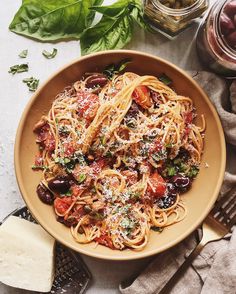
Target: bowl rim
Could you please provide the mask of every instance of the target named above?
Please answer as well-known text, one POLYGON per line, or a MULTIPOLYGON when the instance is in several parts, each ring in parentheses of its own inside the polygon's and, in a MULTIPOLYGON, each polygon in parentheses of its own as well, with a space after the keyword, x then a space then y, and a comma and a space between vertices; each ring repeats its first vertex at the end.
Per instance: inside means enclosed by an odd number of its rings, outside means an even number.
POLYGON ((109 50, 98 52, 77 58, 61 67, 53 74, 49 76, 46 80, 32 96, 26 105, 22 114, 18 125, 15 139, 14 154, 14 163, 16 178, 21 195, 29 210, 40 225, 52 236, 58 241, 64 245, 82 254, 100 259, 117 261, 136 260, 157 254, 169 249, 183 240, 188 236, 198 227, 199 227, 209 213, 216 200, 223 181, 226 162, 226 147, 224 133, 218 114, 215 108, 207 95, 197 82, 189 75, 185 71, 174 64, 164 59, 154 55, 135 50, 109 50), (40 94, 49 81, 50 81, 66 69, 79 61, 89 59, 95 56, 101 56, 109 54, 126 54, 141 55, 145 57, 151 58, 166 64, 174 69, 186 78, 192 82, 202 96, 204 96, 205 100, 213 114, 220 136, 220 142, 222 157, 217 184, 215 187, 213 195, 211 199, 203 212, 196 222, 185 231, 179 235, 179 237, 171 241, 167 244, 156 248, 147 252, 143 251, 139 251, 137 255, 110 256, 102 253, 92 252, 87 252, 86 248, 84 249, 76 247, 76 241, 74 245, 59 237, 53 230, 49 228, 44 220, 43 216, 38 215, 34 207, 31 202, 27 200, 27 193, 24 187, 22 175, 20 167, 20 146, 21 136, 29 110, 36 99, 40 94))

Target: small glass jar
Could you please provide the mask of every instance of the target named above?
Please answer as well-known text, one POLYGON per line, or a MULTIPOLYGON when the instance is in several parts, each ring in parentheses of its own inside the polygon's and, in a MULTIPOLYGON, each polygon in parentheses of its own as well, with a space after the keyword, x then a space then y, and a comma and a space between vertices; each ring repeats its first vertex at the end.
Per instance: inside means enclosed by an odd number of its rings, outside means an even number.
POLYGON ((193 22, 193 20, 197 18, 208 8, 209 0, 196 0, 189 6, 182 8, 172 8, 168 7, 157 0, 144 0, 144 12, 145 20, 150 23, 154 30, 156 30, 160 32, 166 36, 170 39, 172 39, 176 36, 193 22))
POLYGON ((204 21, 199 29, 197 37, 197 50, 200 61, 208 68, 214 72, 223 76, 227 78, 236 78, 236 0, 225 0, 227 1, 218 0, 213 6, 208 15, 205 21, 204 21))

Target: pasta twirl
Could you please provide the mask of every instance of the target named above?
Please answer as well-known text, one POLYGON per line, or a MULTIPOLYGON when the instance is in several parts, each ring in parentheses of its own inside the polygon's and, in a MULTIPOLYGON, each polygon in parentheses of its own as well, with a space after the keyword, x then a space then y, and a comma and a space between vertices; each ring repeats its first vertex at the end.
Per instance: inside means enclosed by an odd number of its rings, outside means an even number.
POLYGON ((182 220, 187 212, 186 206, 181 199, 181 194, 190 188, 193 180, 197 175, 204 144, 203 140, 205 127, 205 120, 202 114, 202 126, 198 126, 194 123, 195 113, 192 100, 188 97, 182 96, 153 76, 140 76, 130 71, 123 74, 116 74, 110 79, 99 73, 88 74, 74 84, 66 89, 56 97, 47 115, 42 117, 40 121, 36 124, 34 130, 37 135, 36 141, 39 146, 39 154, 37 154, 34 169, 43 169, 43 178, 37 189, 39 197, 46 203, 52 203, 58 220, 68 226, 74 239, 80 243, 88 243, 93 241, 111 248, 121 250, 127 248, 140 250, 146 246, 151 229, 161 232, 165 227, 172 225, 182 220), (87 81, 94 75, 102 77, 103 83, 91 86, 87 81), (46 201, 43 194, 47 194, 51 201, 46 201))

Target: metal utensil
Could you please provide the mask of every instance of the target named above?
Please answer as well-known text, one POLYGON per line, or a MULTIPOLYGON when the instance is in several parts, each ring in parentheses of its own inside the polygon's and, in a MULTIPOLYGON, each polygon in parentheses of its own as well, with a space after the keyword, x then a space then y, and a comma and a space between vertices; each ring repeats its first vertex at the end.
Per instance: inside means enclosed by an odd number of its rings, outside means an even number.
POLYGON ((205 220, 202 226, 202 238, 200 242, 174 274, 167 283, 158 293, 160 294, 164 294, 170 293, 171 290, 180 277, 187 269, 191 264, 195 258, 201 251, 207 243, 218 240, 225 236, 225 235, 231 231, 231 229, 236 222, 236 187, 234 187, 223 197, 219 200, 218 200, 213 208, 210 213, 205 220))

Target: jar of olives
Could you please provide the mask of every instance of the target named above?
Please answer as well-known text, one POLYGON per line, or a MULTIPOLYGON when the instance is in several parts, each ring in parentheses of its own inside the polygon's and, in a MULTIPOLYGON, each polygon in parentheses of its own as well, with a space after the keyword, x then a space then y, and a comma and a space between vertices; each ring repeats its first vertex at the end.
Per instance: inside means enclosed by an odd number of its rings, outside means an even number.
POLYGON ((218 0, 213 6, 208 15, 206 19, 202 24, 199 30, 197 37, 197 49, 199 57, 203 64, 211 70, 220 75, 227 78, 236 78, 236 0, 218 0))
POLYGON ((175 37, 179 33, 187 27, 197 18, 208 8, 209 0, 144 0, 144 10, 145 20, 156 30, 167 36, 167 37, 171 39, 175 37))

